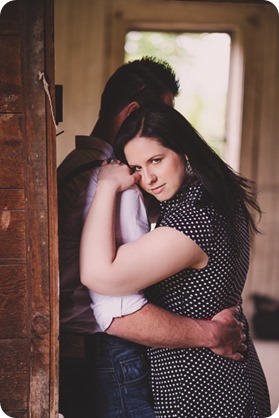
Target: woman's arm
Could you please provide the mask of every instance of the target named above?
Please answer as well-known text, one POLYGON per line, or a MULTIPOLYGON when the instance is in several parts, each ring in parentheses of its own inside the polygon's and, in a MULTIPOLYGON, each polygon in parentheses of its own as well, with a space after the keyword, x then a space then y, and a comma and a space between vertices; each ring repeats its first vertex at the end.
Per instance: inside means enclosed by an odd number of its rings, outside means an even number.
POLYGON ((154 230, 134 241, 123 245, 116 250, 114 232, 114 220, 116 196, 117 192, 122 191, 133 185, 137 179, 137 174, 130 174, 128 167, 114 164, 106 166, 101 170, 95 195, 83 229, 81 242, 80 263, 81 280, 84 285, 98 293, 115 295, 126 294, 140 290, 152 284, 162 280, 187 267, 198 268, 204 267, 207 262, 207 256, 196 243, 182 233, 172 228, 166 227, 161 227, 154 230))

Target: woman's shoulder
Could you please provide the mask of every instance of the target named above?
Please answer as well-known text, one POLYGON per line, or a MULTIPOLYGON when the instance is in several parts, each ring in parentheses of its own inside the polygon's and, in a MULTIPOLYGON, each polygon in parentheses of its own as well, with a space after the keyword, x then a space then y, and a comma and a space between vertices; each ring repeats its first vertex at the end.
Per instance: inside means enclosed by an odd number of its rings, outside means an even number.
POLYGON ((159 226, 168 226, 173 227, 194 239, 196 238, 200 231, 204 231, 206 234, 210 234, 211 228, 211 216, 207 206, 205 206, 202 202, 204 194, 204 190, 201 184, 196 184, 180 191, 179 195, 177 195, 175 200, 169 204, 169 205, 162 214, 162 217, 159 226))

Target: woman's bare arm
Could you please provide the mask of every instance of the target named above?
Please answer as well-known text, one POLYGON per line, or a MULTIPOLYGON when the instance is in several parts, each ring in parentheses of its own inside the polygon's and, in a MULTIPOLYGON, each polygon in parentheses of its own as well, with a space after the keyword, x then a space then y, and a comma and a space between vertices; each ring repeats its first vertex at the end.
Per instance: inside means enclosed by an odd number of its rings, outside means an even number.
POLYGON ((121 165, 115 165, 111 167, 107 165, 106 170, 114 174, 99 179, 97 189, 88 215, 83 230, 81 242, 80 263, 81 280, 84 285, 98 293, 114 295, 125 294, 135 292, 164 279, 187 267, 196 268, 203 268, 207 262, 207 256, 196 243, 182 233, 170 227, 161 227, 154 230, 134 241, 123 245, 116 249, 114 235, 114 217, 116 197, 117 192, 125 189, 133 185, 136 179, 136 175, 130 175, 128 167, 121 165))

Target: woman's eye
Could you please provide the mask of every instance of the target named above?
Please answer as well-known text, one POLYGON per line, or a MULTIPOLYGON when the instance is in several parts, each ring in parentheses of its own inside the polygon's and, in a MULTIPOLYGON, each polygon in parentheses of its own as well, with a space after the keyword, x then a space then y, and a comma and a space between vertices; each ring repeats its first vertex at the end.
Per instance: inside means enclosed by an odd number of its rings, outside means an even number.
POLYGON ((141 167, 135 166, 131 168, 132 172, 136 172, 140 171, 141 167))
POLYGON ((161 162, 161 158, 154 158, 156 159, 152 159, 152 164, 156 165, 157 164, 160 162, 161 162))

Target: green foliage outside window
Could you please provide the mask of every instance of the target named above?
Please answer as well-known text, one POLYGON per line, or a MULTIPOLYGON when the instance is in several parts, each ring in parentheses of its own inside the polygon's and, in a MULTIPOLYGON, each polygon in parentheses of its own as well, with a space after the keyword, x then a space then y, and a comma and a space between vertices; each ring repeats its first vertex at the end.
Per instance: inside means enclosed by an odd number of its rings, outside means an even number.
POLYGON ((144 56, 151 56, 168 61, 175 71, 180 81, 181 92, 175 103, 175 108, 183 114, 218 153, 223 157, 226 138, 226 112, 230 57, 230 36, 225 33, 183 33, 171 32, 131 31, 126 35, 125 54, 125 62, 138 59, 144 56))

